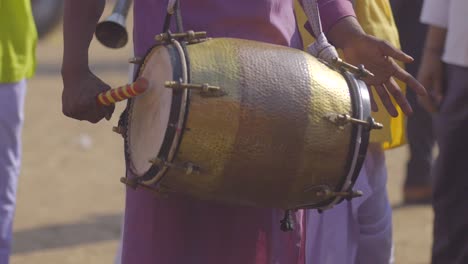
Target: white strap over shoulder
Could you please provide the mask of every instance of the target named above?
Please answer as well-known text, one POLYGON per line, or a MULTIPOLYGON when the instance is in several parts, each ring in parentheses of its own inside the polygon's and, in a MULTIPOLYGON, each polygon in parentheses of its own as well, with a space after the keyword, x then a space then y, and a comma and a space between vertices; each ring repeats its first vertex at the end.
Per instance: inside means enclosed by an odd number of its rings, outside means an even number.
POLYGON ((320 17, 320 13, 318 7, 317 0, 303 0, 303 5, 305 13, 312 28, 314 34, 316 38, 316 41, 307 47, 307 51, 312 55, 329 63, 331 63, 338 58, 338 54, 336 48, 328 42, 327 38, 323 32, 320 17))
POLYGON ((169 14, 173 14, 174 13, 176 0, 169 0, 168 2, 167 11, 169 14))

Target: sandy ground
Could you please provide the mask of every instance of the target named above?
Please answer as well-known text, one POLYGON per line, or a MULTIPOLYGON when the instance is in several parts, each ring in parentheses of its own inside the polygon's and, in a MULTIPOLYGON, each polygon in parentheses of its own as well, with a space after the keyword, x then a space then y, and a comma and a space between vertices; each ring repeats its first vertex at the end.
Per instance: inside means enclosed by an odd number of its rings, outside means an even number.
MULTIPOLYGON (((61 33, 57 32, 38 44, 38 67, 36 77, 30 81, 26 104, 24 135, 24 150, 23 167, 20 179, 16 220, 14 227, 14 243, 12 260, 13 264, 50 263, 112 263, 118 243, 124 200, 123 186, 118 180, 123 174, 122 139, 116 134, 111 132, 111 127, 117 123, 117 114, 108 122, 104 122, 94 125, 65 118, 61 112, 61 85, 60 68, 62 52, 61 33)), ((396 263, 418 264, 428 263, 431 243, 432 212, 429 206, 401 207, 401 187, 408 150, 404 147, 387 152, 387 159, 389 170, 388 190, 394 210, 394 236, 396 248, 396 263)), ((122 50, 107 50, 93 40, 91 51, 93 69, 101 78, 113 86, 125 83, 128 78, 128 66, 126 62, 131 53, 128 46, 122 50)), ((116 113, 121 111, 123 104, 119 104, 116 113)))

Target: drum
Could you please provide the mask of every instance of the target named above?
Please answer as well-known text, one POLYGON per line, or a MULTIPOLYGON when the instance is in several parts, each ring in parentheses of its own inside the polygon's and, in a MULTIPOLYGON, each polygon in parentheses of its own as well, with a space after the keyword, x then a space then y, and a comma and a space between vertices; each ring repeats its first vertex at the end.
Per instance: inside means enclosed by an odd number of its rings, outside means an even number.
POLYGON ((361 168, 367 148, 371 125, 369 95, 365 84, 353 75, 345 71, 340 72, 302 51, 286 47, 241 39, 215 38, 194 44, 182 45, 176 40, 151 48, 140 66, 137 76, 149 80, 149 88, 144 94, 132 99, 128 104, 125 137, 125 148, 128 169, 139 184, 156 188, 159 193, 185 195, 199 199, 239 205, 288 209, 309 208, 327 209, 345 198, 351 198, 358 194, 351 189, 361 168))

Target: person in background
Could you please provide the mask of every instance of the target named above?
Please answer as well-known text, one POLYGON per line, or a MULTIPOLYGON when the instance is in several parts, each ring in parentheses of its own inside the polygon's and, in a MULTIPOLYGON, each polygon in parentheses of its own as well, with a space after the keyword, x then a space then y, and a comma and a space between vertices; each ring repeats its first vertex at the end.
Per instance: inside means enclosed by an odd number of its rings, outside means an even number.
POLYGON ((434 112, 434 130, 439 149, 439 153, 433 168, 434 188, 433 199, 434 221, 432 259, 433 264, 463 264, 468 263, 468 139, 468 30, 466 16, 468 9, 468 0, 425 0, 421 16, 421 21, 429 26, 418 76, 419 80, 427 87, 430 96, 420 99, 421 104, 430 112, 434 112))
MULTIPOLYGON (((406 176, 403 189, 403 202, 407 204, 430 203, 431 199, 432 189, 431 169, 433 160, 432 151, 434 144, 434 135, 432 125, 432 116, 421 107, 417 102, 417 95, 409 88, 406 95, 408 100, 413 107, 413 115, 407 117, 406 133, 409 149, 409 159, 407 165, 406 176)), ((420 62, 426 34, 426 25, 420 23, 419 18, 423 2, 423 0, 413 0, 409 1, 401 0, 390 0, 394 14, 396 24, 398 28, 402 50, 408 53, 414 58, 414 62, 406 65, 406 70, 415 77, 420 66, 420 62)))
POLYGON ((0 1, 0 264, 8 264, 12 245, 12 229, 16 203, 16 194, 21 161, 21 134, 24 116, 23 110, 26 91, 26 79, 32 77, 35 69, 35 51, 37 36, 29 0, 0 1))

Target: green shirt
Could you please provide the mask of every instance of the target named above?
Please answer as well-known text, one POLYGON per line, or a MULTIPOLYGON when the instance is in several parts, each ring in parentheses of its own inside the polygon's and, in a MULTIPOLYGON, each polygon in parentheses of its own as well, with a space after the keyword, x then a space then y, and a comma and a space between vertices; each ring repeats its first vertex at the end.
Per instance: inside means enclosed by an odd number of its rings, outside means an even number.
POLYGON ((8 83, 20 81, 22 79, 32 77, 36 66, 35 51, 37 36, 36 30, 32 14, 30 0, 0 0, 0 83, 8 83))

